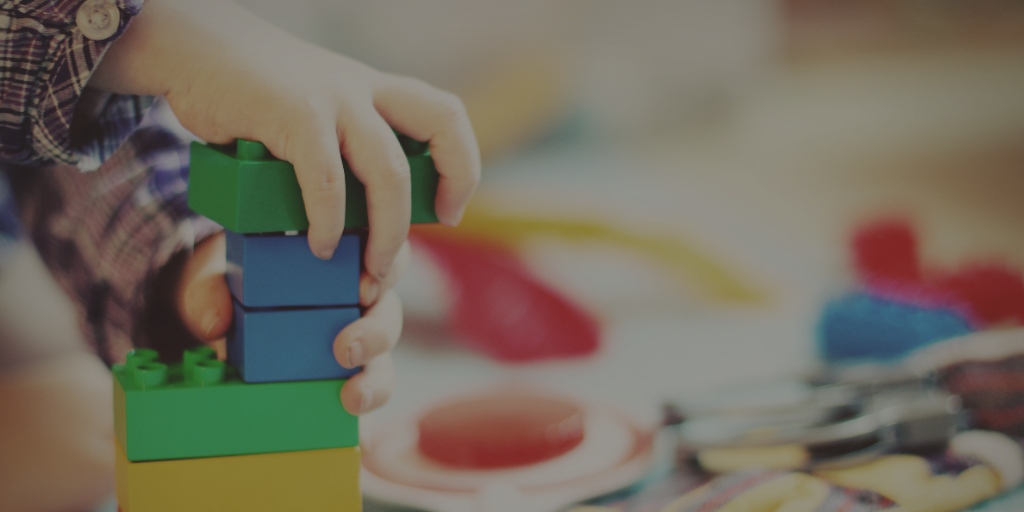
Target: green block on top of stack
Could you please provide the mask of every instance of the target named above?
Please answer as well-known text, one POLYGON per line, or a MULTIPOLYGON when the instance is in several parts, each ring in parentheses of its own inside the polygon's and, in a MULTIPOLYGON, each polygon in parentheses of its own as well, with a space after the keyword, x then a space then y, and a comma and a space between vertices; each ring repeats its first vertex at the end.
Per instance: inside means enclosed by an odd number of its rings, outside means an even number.
MULTIPOLYGON (((191 148, 188 204, 194 211, 207 217, 236 233, 263 233, 307 230, 309 225, 299 185, 292 164, 273 157, 262 143, 238 139, 231 145, 209 145, 193 142, 191 148)), ((411 223, 415 224, 439 222, 433 207, 439 178, 427 145, 399 134, 399 139, 410 163, 412 199, 411 223)), ((364 185, 351 173, 347 163, 343 161, 345 168, 346 201, 345 228, 368 228, 367 202, 364 185)))

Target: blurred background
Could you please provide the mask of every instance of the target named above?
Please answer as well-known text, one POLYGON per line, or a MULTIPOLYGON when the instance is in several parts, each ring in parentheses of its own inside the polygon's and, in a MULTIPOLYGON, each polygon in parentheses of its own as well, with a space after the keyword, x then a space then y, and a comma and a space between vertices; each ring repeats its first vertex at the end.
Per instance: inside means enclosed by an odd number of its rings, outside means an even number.
POLYGON ((468 107, 484 156, 482 186, 467 218, 541 218, 556 222, 585 222, 659 243, 650 245, 599 235, 582 241, 548 230, 515 247, 529 272, 595 317, 600 327, 600 348, 585 356, 507 364, 467 347, 447 325, 451 279, 422 251, 399 289, 407 308, 407 332, 395 353, 400 388, 380 416, 401 414, 464 389, 498 381, 527 381, 634 410, 639 417, 653 417, 664 399, 695 400, 716 386, 802 372, 816 363, 814 325, 825 301, 851 284, 848 240, 855 225, 880 216, 897 215, 912 221, 920 238, 922 259, 934 265, 952 265, 970 258, 996 258, 1017 269, 1024 268, 1024 3, 1012 0, 583 0, 379 0, 374 2, 241 0, 251 10, 296 35, 389 72, 411 75, 460 94, 468 107), (671 246, 680 257, 670 262, 662 249, 671 246))

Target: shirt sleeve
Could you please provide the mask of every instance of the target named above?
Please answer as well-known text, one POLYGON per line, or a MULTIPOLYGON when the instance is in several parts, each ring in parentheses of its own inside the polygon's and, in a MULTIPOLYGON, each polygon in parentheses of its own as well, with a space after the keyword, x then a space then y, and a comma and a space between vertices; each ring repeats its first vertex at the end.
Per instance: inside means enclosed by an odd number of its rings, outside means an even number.
POLYGON ((97 117, 79 141, 71 137, 72 120, 86 84, 110 44, 121 35, 134 15, 141 11, 143 0, 0 0, 0 160, 21 165, 44 166, 62 163, 76 165, 85 170, 92 170, 109 157, 141 121, 153 99, 122 95, 110 95, 103 101, 97 117), (79 10, 98 11, 102 30, 88 28, 89 15, 79 16, 79 10))
POLYGON ((155 346, 158 342, 150 338, 174 327, 167 320, 177 318, 172 310, 162 317, 158 325, 152 325, 152 308, 160 299, 157 283, 162 271, 175 255, 192 251, 195 243, 222 229, 214 222, 191 211, 187 205, 189 142, 195 138, 182 129, 164 103, 159 102, 122 146, 94 172, 82 173, 64 164, 45 169, 19 167, 9 172, 17 198, 24 230, 31 238, 55 279, 78 307, 84 336, 107 365, 124 360, 125 353, 137 346, 155 346))

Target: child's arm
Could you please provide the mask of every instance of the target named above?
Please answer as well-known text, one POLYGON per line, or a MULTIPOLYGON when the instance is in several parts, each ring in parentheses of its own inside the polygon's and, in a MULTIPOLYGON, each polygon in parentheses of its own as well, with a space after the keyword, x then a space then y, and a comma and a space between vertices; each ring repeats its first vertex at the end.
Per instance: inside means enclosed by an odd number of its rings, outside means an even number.
POLYGON ((309 246, 320 257, 330 257, 343 231, 344 184, 342 154, 366 187, 371 229, 366 254, 366 268, 373 277, 384 278, 409 229, 410 189, 408 164, 390 126, 418 140, 430 141, 431 153, 442 176, 435 205, 441 223, 455 225, 479 180, 479 158, 474 136, 461 102, 456 97, 415 80, 376 71, 360 63, 301 41, 262 21, 229 0, 148 0, 143 10, 109 50, 88 85, 119 93, 163 95, 185 127, 205 140, 222 144, 240 137, 262 141, 275 156, 294 163, 310 221, 309 246))
POLYGON ((83 510, 106 498, 113 489, 113 417, 110 373, 97 358, 91 354, 79 335, 74 309, 28 242, 18 242, 0 265, 0 420, 0 510, 83 510))

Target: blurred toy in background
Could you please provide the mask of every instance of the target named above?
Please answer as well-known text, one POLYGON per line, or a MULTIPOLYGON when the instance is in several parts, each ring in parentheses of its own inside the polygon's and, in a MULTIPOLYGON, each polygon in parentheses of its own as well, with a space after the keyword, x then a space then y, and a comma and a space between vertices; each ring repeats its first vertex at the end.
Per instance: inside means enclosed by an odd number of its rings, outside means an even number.
POLYGON ((996 496, 1012 510, 1024 500, 1024 405, 1024 328, 1014 326, 1024 323, 1024 284, 1018 272, 994 260, 969 262, 952 269, 935 269, 921 262, 917 239, 910 223, 901 219, 884 219, 861 226, 850 240, 857 289, 827 304, 816 327, 823 365, 808 375, 712 392, 699 403, 671 403, 666 406, 665 423, 677 436, 677 467, 641 484, 639 491, 595 499, 571 512, 683 512, 804 510, 818 512, 900 510, 951 512, 983 505, 996 496))
MULTIPOLYGON (((443 302, 441 320, 464 346, 503 362, 527 362, 548 359, 585 357, 599 350, 600 324, 593 315, 557 289, 535 277, 521 257, 521 253, 531 240, 539 236, 556 237, 567 242, 598 242, 624 247, 654 258, 710 302, 730 304, 762 303, 767 298, 762 291, 694 246, 678 239, 645 236, 591 221, 576 221, 496 214, 476 206, 468 210, 457 231, 436 227, 418 226, 411 231, 410 240, 415 249, 421 249, 431 261, 443 284, 428 295, 431 303, 443 302)), ((416 317, 417 301, 415 296, 403 295, 410 317, 416 317)), ((418 269, 414 268, 410 272, 413 281, 418 269)), ((412 318, 410 323, 415 331, 416 319, 412 318)))
POLYGON ((884 219, 863 225, 855 232, 851 242, 852 257, 859 288, 825 305, 818 327, 819 351, 823 359, 830 362, 852 362, 868 360, 891 360, 904 356, 914 349, 977 330, 1024 323, 1024 282, 1020 273, 996 261, 971 261, 954 270, 927 268, 919 259, 917 237, 908 221, 900 219, 884 219))
POLYGON ((925 453, 943 450, 951 438, 967 425, 959 398, 940 389, 928 378, 919 378, 909 372, 899 373, 889 371, 887 375, 862 374, 858 379, 795 382, 788 396, 778 395, 773 401, 764 396, 765 383, 756 383, 760 400, 737 405, 735 400, 743 394, 721 397, 711 409, 689 409, 679 427, 680 455, 686 463, 695 464, 704 470, 718 473, 755 467, 786 470, 801 469, 822 470, 857 466, 891 453, 925 453))
POLYGON ((504 469, 543 462, 565 454, 578 446, 584 439, 583 409, 569 400, 558 399, 544 394, 532 394, 520 392, 505 392, 466 399, 438 407, 426 413, 418 422, 418 450, 429 458, 452 468, 463 469, 504 469))
POLYGON ((924 268, 919 260, 916 238, 909 222, 896 219, 884 219, 864 226, 855 233, 852 243, 857 274, 864 285, 876 294, 923 303, 942 304, 962 311, 976 329, 985 329, 1002 325, 1014 325, 1024 323, 1024 280, 1019 272, 996 261, 977 260, 968 262, 954 270, 924 268))
MULTIPOLYGON (((950 386, 968 368, 979 372, 978 365, 1005 365, 1016 358, 1003 356, 1024 351, 1024 329, 974 334, 915 351, 904 365, 884 364, 828 367, 802 378, 756 383, 710 394, 705 401, 709 406, 672 404, 666 407, 665 424, 677 432, 679 465, 631 494, 595 499, 571 512, 776 512, 780 510, 803 510, 817 512, 900 510, 954 512, 1016 489, 1024 480, 1024 453, 1019 440, 1000 432, 979 429, 989 425, 985 408, 993 396, 1012 391, 989 380, 989 388, 974 390, 982 395, 963 400, 954 390, 965 388, 950 386)), ((1008 417, 1010 411, 999 410, 997 416, 1008 417)))
POLYGON ((795 510, 812 512, 864 512, 884 510, 946 512, 963 510, 1014 488, 1018 483, 1023 459, 1019 445, 1007 436, 993 432, 976 430, 960 433, 952 439, 948 451, 929 454, 888 454, 856 466, 806 471, 767 469, 754 463, 743 469, 696 479, 692 471, 681 470, 671 473, 631 494, 596 499, 570 510, 576 512, 775 512, 783 510, 795 510))
POLYGON ((509 248, 479 240, 432 235, 419 232, 411 237, 412 242, 428 251, 447 277, 451 304, 449 320, 455 334, 473 349, 501 361, 520 362, 543 359, 587 356, 598 349, 599 325, 592 316, 551 288, 533 277, 518 256, 509 248))
POLYGON ((971 411, 972 422, 975 427, 1001 432, 1016 438, 1024 438, 1024 394, 1024 328, 985 331, 944 341, 916 352, 907 360, 907 365, 917 373, 935 372, 942 387, 961 397, 965 407, 971 411))
MULTIPOLYGON (((516 386, 476 392, 430 405, 417 412, 387 419, 367 418, 362 445, 364 456, 363 485, 374 511, 400 507, 453 512, 556 511, 581 501, 630 488, 651 472, 656 452, 671 460, 673 439, 659 450, 654 445, 658 425, 647 424, 612 407, 535 388, 516 386)), ((767 299, 763 291, 692 244, 674 237, 647 236, 597 222, 500 214, 476 206, 470 207, 457 230, 417 225, 410 233, 414 264, 399 289, 407 308, 407 327, 415 340, 424 309, 444 328, 443 338, 504 363, 526 363, 545 360, 586 357, 600 350, 600 323, 591 311, 533 273, 522 255, 539 236, 562 243, 596 243, 625 248, 662 263, 666 275, 674 275, 709 303, 732 305, 761 304, 767 299)))
POLYGON ((971 332, 971 325, 959 311, 942 305, 924 304, 883 297, 863 292, 854 292, 827 303, 819 327, 820 353, 825 360, 836 361, 887 360, 903 356, 913 349, 941 340, 971 332))
POLYGON ((645 426, 614 408, 552 393, 544 389, 509 386, 474 393, 429 406, 421 412, 404 417, 377 420, 363 429, 363 488, 374 507, 395 506, 450 512, 553 512, 577 502, 631 486, 649 472, 653 455, 653 426, 645 426))
MULTIPOLYGON (((523 250, 529 242, 539 236, 554 236, 569 242, 582 242, 595 241, 623 247, 651 256, 667 270, 694 288, 699 296, 711 302, 723 304, 758 304, 767 301, 767 293, 735 270, 728 267, 699 246, 687 240, 675 237, 647 235, 622 229, 592 220, 563 219, 502 214, 479 207, 477 202, 471 204, 457 234, 501 244, 517 250, 523 250)), ((422 230, 433 229, 425 226, 422 230)))

